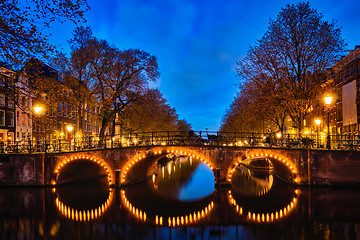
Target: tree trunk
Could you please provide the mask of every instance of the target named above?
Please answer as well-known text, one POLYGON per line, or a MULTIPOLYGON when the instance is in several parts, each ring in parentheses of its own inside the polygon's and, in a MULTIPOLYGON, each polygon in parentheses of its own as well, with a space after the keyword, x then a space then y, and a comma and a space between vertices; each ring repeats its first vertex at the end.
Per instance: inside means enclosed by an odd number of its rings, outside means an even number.
POLYGON ((114 117, 117 111, 119 110, 112 110, 108 116, 104 116, 102 120, 102 124, 99 135, 99 147, 103 147, 105 140, 105 132, 107 127, 109 123, 114 117))
POLYGON ((76 130, 75 134, 83 136, 83 113, 80 105, 79 105, 75 108, 77 108, 77 117, 76 130))

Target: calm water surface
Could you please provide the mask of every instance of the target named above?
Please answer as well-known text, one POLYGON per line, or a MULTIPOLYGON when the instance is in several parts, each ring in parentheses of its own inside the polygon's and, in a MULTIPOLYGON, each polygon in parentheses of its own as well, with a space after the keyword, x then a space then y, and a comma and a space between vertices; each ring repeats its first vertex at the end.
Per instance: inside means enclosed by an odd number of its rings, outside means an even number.
POLYGON ((149 179, 120 190, 110 189, 105 178, 68 185, 56 189, 30 188, 0 188, 0 239, 251 239, 360 239, 360 210, 359 206, 360 192, 357 188, 294 188, 275 177, 271 171, 258 171, 240 165, 233 175, 231 187, 217 189, 214 185, 214 176, 206 164, 185 157, 170 161, 165 161, 161 164, 154 164, 149 167, 154 176, 149 179))

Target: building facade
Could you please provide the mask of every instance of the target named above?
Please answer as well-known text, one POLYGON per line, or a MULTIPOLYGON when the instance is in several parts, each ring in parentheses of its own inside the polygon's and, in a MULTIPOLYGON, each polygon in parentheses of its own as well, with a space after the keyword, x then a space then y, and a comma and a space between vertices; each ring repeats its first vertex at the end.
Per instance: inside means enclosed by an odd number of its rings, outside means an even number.
POLYGON ((15 125, 16 118, 15 114, 14 93, 13 84, 15 73, 7 68, 0 67, 0 142, 9 141, 14 141, 15 133, 16 126, 15 125))
POLYGON ((21 82, 26 83, 31 92, 32 118, 32 140, 43 139, 61 139, 70 141, 74 138, 78 138, 97 135, 99 127, 96 120, 98 111, 95 105, 85 104, 84 106, 75 101, 72 95, 72 89, 64 83, 62 74, 49 66, 36 59, 31 59, 25 66, 20 74, 21 82), (37 106, 42 110, 36 114, 33 110, 37 106), (84 114, 80 117, 78 113, 80 110, 84 114))
POLYGON ((310 113, 306 119, 304 124, 308 132, 312 134, 318 134, 319 138, 324 140, 328 134, 328 130, 332 140, 343 140, 356 137, 355 136, 360 134, 360 46, 356 46, 354 50, 349 51, 348 54, 331 67, 328 72, 328 81, 322 85, 323 92, 319 93, 318 100, 311 108, 310 113), (326 104, 324 100, 326 96, 331 96, 332 100, 330 104, 326 104), (315 120, 321 120, 316 124, 315 120))

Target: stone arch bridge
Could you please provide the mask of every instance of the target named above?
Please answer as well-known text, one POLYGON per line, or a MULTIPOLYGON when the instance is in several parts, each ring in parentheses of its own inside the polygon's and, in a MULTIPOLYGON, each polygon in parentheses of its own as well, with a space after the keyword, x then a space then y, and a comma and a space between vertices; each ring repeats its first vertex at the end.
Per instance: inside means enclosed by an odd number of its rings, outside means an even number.
MULTIPOLYGON (((215 173, 215 177, 222 182, 227 182, 231 177, 233 168, 245 159, 260 156, 265 156, 273 163, 275 172, 291 184, 298 185, 358 185, 360 181, 360 152, 354 151, 335 151, 300 149, 291 149, 255 147, 205 146, 153 146, 149 147, 128 147, 98 150, 79 151, 75 152, 42 154, 8 154, 0 156, 0 185, 43 185, 48 186, 55 185, 59 174, 66 167, 71 168, 75 162, 91 162, 101 169, 101 174, 106 174, 113 185, 117 182, 126 183, 125 175, 131 167, 135 166, 137 162, 149 157, 172 152, 196 157, 205 162, 215 173)), ((82 165, 78 165, 77 169, 74 167, 73 171, 80 169, 82 165)))

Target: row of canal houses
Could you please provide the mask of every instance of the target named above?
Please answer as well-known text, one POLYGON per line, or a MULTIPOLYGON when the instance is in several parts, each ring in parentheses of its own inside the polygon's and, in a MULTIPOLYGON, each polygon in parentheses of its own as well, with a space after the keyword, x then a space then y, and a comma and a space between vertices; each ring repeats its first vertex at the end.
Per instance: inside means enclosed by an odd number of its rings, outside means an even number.
POLYGON ((57 71, 49 66, 34 58, 29 60, 21 70, 17 72, 11 70, 5 67, 0 67, 0 142, 22 141, 52 139, 63 139, 69 141, 74 138, 99 135, 100 125, 97 116, 98 107, 87 103, 84 107, 84 115, 79 122, 76 106, 65 96, 70 95, 70 88, 61 81, 62 75, 57 71), (49 91, 53 91, 62 96, 54 101, 54 98, 49 97, 49 91), (48 89, 43 91, 31 91, 35 89, 48 89), (47 88, 42 88, 42 86, 47 86, 47 88))
POLYGON ((316 134, 321 134, 323 139, 329 132, 332 140, 342 140, 350 138, 352 139, 360 134, 360 51, 360 46, 355 46, 355 49, 349 50, 347 54, 333 65, 328 71, 328 75, 326 83, 322 84, 323 92, 318 94, 318 99, 310 109, 309 113, 304 121, 305 134, 307 133, 313 136, 316 134), (330 104, 326 104, 324 100, 326 96, 331 96, 332 100, 330 104), (317 125, 315 120, 320 120, 317 125))

